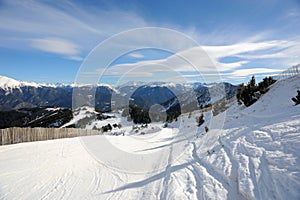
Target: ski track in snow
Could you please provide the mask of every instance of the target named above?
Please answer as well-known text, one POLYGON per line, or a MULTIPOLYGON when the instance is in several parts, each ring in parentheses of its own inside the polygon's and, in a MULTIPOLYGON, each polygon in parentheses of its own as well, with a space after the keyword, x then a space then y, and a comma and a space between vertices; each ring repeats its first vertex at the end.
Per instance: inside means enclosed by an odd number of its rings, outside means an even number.
MULTIPOLYGON (((297 76, 274 84, 266 94, 256 103, 251 107, 243 108, 234 102, 227 111, 226 122, 222 130, 212 129, 206 134, 203 127, 209 124, 209 120, 197 130, 192 128, 196 126, 195 118, 201 113, 195 112, 190 118, 184 114, 178 120, 181 124, 179 129, 176 123, 170 124, 173 128, 160 129, 161 124, 153 124, 157 129, 149 129, 149 137, 139 135, 121 136, 87 136, 84 143, 82 138, 74 138, 0 146, 0 199, 108 199, 112 200, 119 199, 181 199, 300 199, 300 106, 293 106, 290 98, 296 95, 296 89, 300 88, 299 76, 297 76), (122 151, 128 151, 135 155, 142 155, 141 157, 126 159, 123 164, 143 167, 144 171, 131 171, 124 167, 115 159, 122 159, 122 151), (117 155, 111 154, 101 147, 104 137, 108 137, 112 143, 119 145, 121 150, 117 155), (100 160, 90 151, 87 141, 95 141, 99 143, 97 147, 110 161, 100 160), (148 157, 143 157, 143 155, 152 155, 151 152, 162 152, 148 157), (142 142, 134 146, 132 141, 142 142), (146 158, 151 160, 142 160, 146 158)), ((206 119, 211 113, 205 113, 206 119)), ((127 132, 130 127, 123 127, 127 132)))

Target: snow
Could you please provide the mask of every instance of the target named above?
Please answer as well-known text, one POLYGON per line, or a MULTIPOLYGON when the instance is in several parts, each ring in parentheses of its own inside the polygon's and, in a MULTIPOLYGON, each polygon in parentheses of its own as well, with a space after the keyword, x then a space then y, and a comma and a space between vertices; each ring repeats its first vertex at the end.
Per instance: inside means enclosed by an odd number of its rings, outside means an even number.
POLYGON ((40 86, 37 83, 31 82, 18 81, 4 76, 0 76, 0 88, 4 89, 5 90, 9 91, 13 89, 22 87, 27 86, 36 87, 40 86))
POLYGON ((57 107, 55 108, 47 108, 44 110, 51 111, 57 111, 63 109, 61 107, 57 107))
MULTIPOLYGON (((117 114, 108 121, 95 121, 93 125, 117 122, 122 124, 122 128, 113 131, 126 132, 125 136, 114 136, 109 133, 101 135, 9 145, 0 147, 0 199, 150 199, 300 199, 300 106, 295 106, 290 99, 296 95, 296 90, 300 88, 300 75, 277 82, 270 87, 270 91, 264 95, 253 105, 247 108, 234 102, 230 104, 227 111, 214 117, 211 112, 204 113, 205 124, 197 128, 195 118, 201 114, 198 110, 194 112, 190 118, 185 114, 178 118, 177 122, 170 123, 168 128, 162 128, 162 123, 149 124, 147 128, 141 128, 137 134, 132 129, 132 124, 117 114), (204 126, 210 126, 207 134, 204 130, 204 126)), ((86 116, 86 111, 93 112, 90 108, 85 108, 85 111, 79 110, 77 119, 86 116)))
POLYGON ((49 87, 53 88, 64 87, 71 87, 75 85, 73 84, 67 84, 59 83, 55 84, 45 83, 38 83, 32 82, 20 81, 10 78, 4 76, 0 76, 0 87, 8 92, 7 94, 9 94, 9 91, 10 93, 12 89, 19 89, 22 87, 49 87))
POLYGON ((29 87, 50 87, 54 88, 65 87, 91 87, 95 86, 100 87, 105 87, 111 90, 117 94, 121 93, 117 90, 117 89, 112 86, 108 84, 98 84, 94 85, 90 84, 81 84, 73 83, 69 84, 59 83, 55 84, 43 83, 38 83, 32 82, 20 81, 10 78, 4 76, 0 76, 0 88, 10 92, 13 89, 19 89, 22 87, 28 86, 29 87))
POLYGON ((78 121, 82 119, 88 117, 92 117, 90 116, 98 114, 93 107, 88 106, 84 106, 80 108, 77 108, 77 109, 73 111, 73 119, 72 119, 67 123, 62 126, 62 128, 65 127, 75 124, 77 124, 78 121))
POLYGON ((97 84, 97 87, 105 87, 109 89, 115 93, 118 94, 120 94, 120 92, 114 87, 112 85, 101 83, 102 84, 97 84))

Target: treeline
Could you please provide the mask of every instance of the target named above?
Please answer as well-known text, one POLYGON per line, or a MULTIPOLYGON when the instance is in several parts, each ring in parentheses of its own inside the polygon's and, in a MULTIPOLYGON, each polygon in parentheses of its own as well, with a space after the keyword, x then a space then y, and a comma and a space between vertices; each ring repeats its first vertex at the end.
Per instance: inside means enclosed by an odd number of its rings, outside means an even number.
POLYGON ((4 111, 0 111, 0 129, 12 127, 36 127, 55 128, 59 127, 68 122, 73 118, 73 115, 71 110, 67 108, 43 107, 38 107, 34 108, 25 108, 17 110, 4 111))
POLYGON ((127 117, 127 120, 130 121, 132 120, 135 124, 147 124, 155 121, 156 122, 162 121, 163 122, 170 122, 176 120, 181 113, 179 104, 174 105, 176 106, 171 107, 166 111, 161 111, 153 112, 149 113, 149 110, 142 108, 142 107, 135 104, 130 104, 128 108, 124 109, 122 113, 122 117, 127 117))
POLYGON ((246 84, 242 83, 244 84, 239 85, 236 96, 239 103, 243 103, 244 105, 248 107, 249 106, 256 102, 260 97, 261 95, 266 93, 269 89, 269 86, 276 82, 272 77, 265 77, 262 81, 257 84, 254 76, 252 76, 251 80, 246 84))
POLYGON ((149 115, 149 111, 135 104, 134 105, 130 104, 132 105, 129 105, 129 111, 130 117, 136 125, 137 124, 144 124, 151 123, 151 120, 149 115))

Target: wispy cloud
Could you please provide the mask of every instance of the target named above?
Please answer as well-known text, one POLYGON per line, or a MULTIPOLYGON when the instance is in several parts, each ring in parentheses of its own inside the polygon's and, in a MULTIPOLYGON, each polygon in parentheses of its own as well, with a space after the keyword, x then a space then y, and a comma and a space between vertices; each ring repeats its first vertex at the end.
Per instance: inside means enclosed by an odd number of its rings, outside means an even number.
POLYGON ((77 52, 76 59, 85 55, 100 42, 112 35, 131 28, 146 26, 146 22, 141 18, 135 14, 130 12, 126 12, 116 9, 111 10, 98 8, 88 10, 77 4, 75 4, 70 1, 62 1, 58 4, 35 0, 19 0, 13 1, 5 0, 1 3, 0 12, 0 43, 2 47, 17 49, 27 49, 30 47, 44 51, 61 54, 63 58, 75 58, 75 55, 67 57, 58 50, 54 50, 50 46, 58 42, 65 44, 62 46, 68 48, 61 51, 74 51, 74 48, 70 48, 72 43, 81 49, 77 52), (58 41, 57 39, 61 40, 61 38, 68 41, 58 41), (53 38, 57 38, 55 42, 53 38), (34 40, 32 38, 38 38, 34 40))
POLYGON ((139 53, 131 53, 127 55, 130 57, 137 58, 144 58, 145 56, 139 53))
POLYGON ((281 72, 283 70, 278 69, 262 68, 252 68, 250 69, 243 69, 235 70, 234 72, 227 74, 223 74, 225 75, 229 75, 235 77, 246 77, 254 75, 263 74, 272 74, 281 72))
POLYGON ((238 78, 236 77, 244 78, 250 75, 261 74, 272 74, 281 72, 283 68, 271 68, 267 66, 251 66, 252 62, 252 59, 268 59, 272 58, 275 61, 279 61, 282 59, 289 59, 293 56, 297 56, 300 52, 298 42, 279 40, 271 40, 273 41, 253 42, 245 42, 222 46, 213 46, 195 47, 179 52, 164 59, 154 60, 146 60, 134 63, 117 64, 105 70, 105 75, 110 76, 120 76, 133 74, 127 72, 134 70, 134 77, 144 74, 146 68, 147 72, 147 76, 151 76, 158 77, 158 74, 163 74, 167 75, 171 71, 181 73, 187 73, 192 75, 182 75, 187 78, 193 78, 199 76, 199 73, 205 78, 221 75, 226 80, 238 78), (239 61, 230 61, 225 62, 221 59, 227 58, 231 58, 233 57, 240 59, 239 61))
POLYGON ((263 50, 268 50, 274 48, 278 49, 283 48, 289 47, 293 44, 289 44, 289 42, 285 41, 278 40, 276 41, 254 42, 246 42, 223 46, 203 46, 203 47, 210 56, 217 59, 226 57, 231 56, 235 56, 240 55, 246 53, 251 53, 263 50))
MULTIPOLYGON (((135 51, 126 55, 134 60, 144 60, 136 63, 117 64, 104 71, 106 76, 125 76, 131 77, 147 76, 160 77, 164 80, 170 72, 186 74, 190 74, 189 77, 197 76, 192 72, 200 72, 205 76, 213 76, 218 73, 234 79, 238 76, 244 77, 248 74, 261 73, 276 73, 283 67, 300 62, 300 37, 291 38, 290 35, 297 35, 298 28, 295 32, 291 31, 290 26, 298 25, 299 15, 298 9, 287 10, 282 17, 293 21, 283 29, 276 27, 272 30, 259 28, 253 31, 243 24, 236 24, 230 21, 223 23, 216 24, 217 28, 205 29, 200 30, 199 24, 189 27, 185 27, 175 24, 166 24, 162 22, 149 22, 133 11, 123 10, 116 8, 87 6, 79 2, 65 1, 56 2, 35 0, 2 0, 0 10, 0 47, 28 50, 28 48, 58 55, 62 58, 80 61, 98 44, 113 35, 132 28, 139 28, 149 26, 161 26, 175 29, 188 35, 204 46, 184 49, 180 49, 172 55, 166 58, 157 60, 147 60, 147 56, 135 51), (282 32, 291 34, 286 36, 282 32)), ((160 33, 150 34, 132 35, 133 40, 148 47, 148 42, 160 33)), ((125 46, 138 46, 130 40, 113 42, 114 47, 105 49, 109 53, 110 49, 121 49, 125 46)), ((169 45, 175 48, 181 44, 176 37, 170 39, 167 35, 163 40, 159 41, 162 45, 169 45), (172 41, 167 44, 163 42, 172 41)), ((102 69, 92 72, 89 76, 100 73, 102 69)), ((99 62, 94 62, 97 67, 99 62)))
POLYGON ((78 61, 82 61, 85 59, 83 57, 74 55, 70 55, 72 56, 67 56, 64 58, 71 60, 78 61))
POLYGON ((299 9, 295 8, 293 9, 291 9, 287 11, 285 17, 290 18, 296 18, 294 17, 299 18, 300 16, 299 9))
POLYGON ((68 58, 75 60, 81 60, 83 59, 79 56, 80 50, 79 52, 79 47, 75 44, 67 40, 59 38, 45 38, 41 39, 32 39, 32 47, 37 48, 35 49, 41 50, 47 52, 58 54, 65 56, 68 58))

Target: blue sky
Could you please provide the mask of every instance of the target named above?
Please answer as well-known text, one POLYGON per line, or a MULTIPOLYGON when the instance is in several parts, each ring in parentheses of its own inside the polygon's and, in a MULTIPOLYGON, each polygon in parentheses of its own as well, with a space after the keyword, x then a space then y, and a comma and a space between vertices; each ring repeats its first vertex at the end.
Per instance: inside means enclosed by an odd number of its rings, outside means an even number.
MULTIPOLYGON (((197 0, 193 1, 139 1, 135 0, 129 1, 116 0, 108 1, 89 0, 85 1, 15 0, 0 0, 0 75, 6 76, 21 80, 52 83, 60 82, 69 83, 74 82, 84 60, 98 44, 121 32, 136 28, 151 27, 158 27, 170 29, 180 32, 195 40, 208 55, 216 68, 212 71, 218 71, 223 80, 235 83, 246 81, 254 74, 258 77, 275 74, 287 68, 300 62, 300 2, 295 0, 240 1, 236 0, 226 1, 203 1, 197 0)), ((198 81, 192 78, 200 75, 182 65, 174 61, 174 55, 186 55, 192 59, 196 59, 195 47, 182 52, 167 52, 157 49, 141 49, 115 58, 111 64, 112 72, 108 70, 103 82, 114 83, 126 74, 124 66, 131 66, 130 70, 136 70, 133 76, 128 75, 126 80, 153 80, 160 75, 159 79, 173 81, 179 76, 189 77, 188 81, 198 81), (156 66, 164 66, 173 73, 168 73, 171 77, 166 78, 163 72, 156 66)), ((206 69, 200 72, 204 77, 208 77, 213 73, 206 69)), ((91 72, 88 76, 100 76, 91 72)), ((107 49, 108 54, 111 49, 107 49)))

